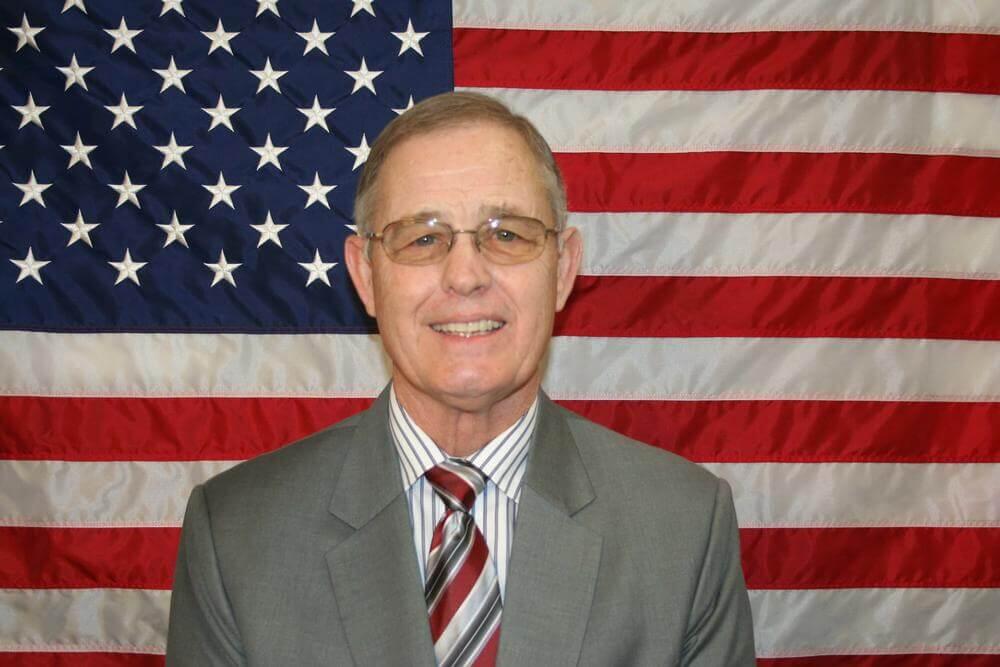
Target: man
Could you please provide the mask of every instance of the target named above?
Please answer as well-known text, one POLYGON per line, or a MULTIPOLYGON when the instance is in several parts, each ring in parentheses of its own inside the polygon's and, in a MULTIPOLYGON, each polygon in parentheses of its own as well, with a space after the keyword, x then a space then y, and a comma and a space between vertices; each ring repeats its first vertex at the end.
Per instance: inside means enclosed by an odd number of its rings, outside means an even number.
POLYGON ((603 429, 552 404, 540 391, 541 367, 556 313, 565 305, 579 266, 583 246, 578 230, 565 227, 565 192, 549 147, 531 125, 488 97, 450 93, 423 102, 391 123, 374 144, 358 187, 355 212, 360 234, 347 240, 344 257, 366 311, 375 317, 392 366, 392 383, 368 411, 293 445, 236 467, 193 491, 186 514, 170 615, 167 664, 362 665, 504 664, 509 665, 753 665, 750 609, 741 571, 733 505, 728 486, 694 464, 603 429))

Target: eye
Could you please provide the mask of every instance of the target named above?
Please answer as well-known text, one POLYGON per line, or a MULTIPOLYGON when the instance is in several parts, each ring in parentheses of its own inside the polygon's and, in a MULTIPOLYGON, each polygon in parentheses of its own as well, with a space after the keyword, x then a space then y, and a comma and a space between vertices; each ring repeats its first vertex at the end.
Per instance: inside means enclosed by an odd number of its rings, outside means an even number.
POLYGON ((515 232, 509 229, 499 228, 494 231, 493 236, 496 240, 505 243, 513 243, 524 239, 515 232))
POLYGON ((425 234, 415 239, 410 244, 419 247, 428 247, 434 245, 441 240, 438 236, 431 234, 425 234))

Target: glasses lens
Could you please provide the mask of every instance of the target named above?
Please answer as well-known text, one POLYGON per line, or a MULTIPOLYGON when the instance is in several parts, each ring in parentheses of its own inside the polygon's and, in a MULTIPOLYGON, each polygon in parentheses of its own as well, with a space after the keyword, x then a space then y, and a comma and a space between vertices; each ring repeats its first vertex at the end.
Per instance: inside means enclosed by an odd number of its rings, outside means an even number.
POLYGON ((481 251, 492 261, 502 264, 512 264, 530 261, 540 254, 545 244, 547 229, 543 223, 537 219, 511 216, 490 220, 478 229, 481 251))
POLYGON ((440 260, 447 254, 453 235, 449 225, 433 220, 402 221, 390 224, 383 231, 383 246, 392 261, 407 264, 429 264, 440 260))

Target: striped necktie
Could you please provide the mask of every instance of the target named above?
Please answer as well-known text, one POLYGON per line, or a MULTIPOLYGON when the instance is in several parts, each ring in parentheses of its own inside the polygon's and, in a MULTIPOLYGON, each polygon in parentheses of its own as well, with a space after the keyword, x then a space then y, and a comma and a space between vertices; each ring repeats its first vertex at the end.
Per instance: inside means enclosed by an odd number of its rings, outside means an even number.
POLYGON ((435 528, 428 558, 425 591, 432 637, 438 664, 442 667, 495 665, 502 607, 496 569, 483 534, 477 527, 471 514, 475 499, 485 486, 485 474, 466 461, 449 459, 429 470, 425 476, 446 506, 446 512, 435 528))

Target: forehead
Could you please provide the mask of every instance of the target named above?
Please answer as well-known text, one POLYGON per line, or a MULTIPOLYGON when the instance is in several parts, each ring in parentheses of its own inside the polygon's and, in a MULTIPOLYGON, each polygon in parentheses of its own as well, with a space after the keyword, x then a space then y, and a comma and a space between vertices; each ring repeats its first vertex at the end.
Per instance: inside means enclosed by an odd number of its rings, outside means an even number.
POLYGON ((379 206, 390 218, 411 208, 432 209, 450 205, 497 206, 511 203, 534 206, 539 198, 545 199, 544 181, 534 155, 521 135, 514 130, 495 123, 477 122, 432 131, 407 138, 392 149, 385 160, 378 189, 379 206))

